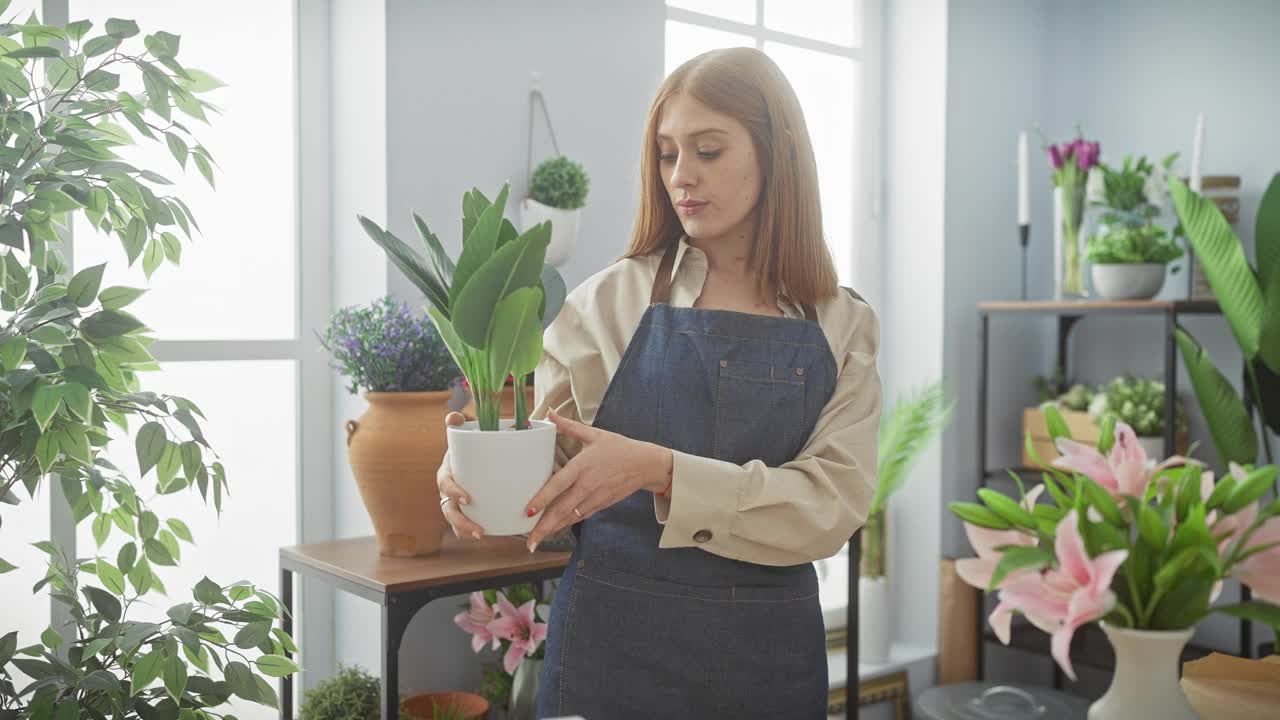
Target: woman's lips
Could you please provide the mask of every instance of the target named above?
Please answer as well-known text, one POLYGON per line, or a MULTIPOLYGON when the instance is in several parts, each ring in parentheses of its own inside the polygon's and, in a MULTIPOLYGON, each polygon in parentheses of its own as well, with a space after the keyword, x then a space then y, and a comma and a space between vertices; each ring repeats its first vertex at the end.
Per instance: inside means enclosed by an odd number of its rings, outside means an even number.
POLYGON ((680 214, 687 216, 692 216, 697 214, 703 210, 708 203, 706 202, 701 202, 685 201, 677 204, 680 214))

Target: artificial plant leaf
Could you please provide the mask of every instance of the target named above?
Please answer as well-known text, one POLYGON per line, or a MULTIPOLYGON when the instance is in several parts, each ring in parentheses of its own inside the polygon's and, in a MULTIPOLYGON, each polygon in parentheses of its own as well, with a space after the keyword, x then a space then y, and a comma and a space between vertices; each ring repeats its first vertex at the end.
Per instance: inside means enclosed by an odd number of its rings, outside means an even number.
MULTIPOLYGON (((518 239, 509 243, 494 253, 492 257, 477 269, 454 300, 451 321, 459 337, 474 348, 484 349, 489 338, 494 317, 494 311, 499 301, 515 290, 539 284, 547 246, 550 239, 550 228, 545 222, 518 239)), ((482 232, 485 221, 483 215, 475 231, 482 232)), ((461 281, 462 266, 460 262, 456 280, 461 281)))
POLYGON ((1280 279, 1280 174, 1276 174, 1271 180, 1261 199, 1257 215, 1255 238, 1255 252, 1257 260, 1258 277, 1265 283, 1264 289, 1270 288, 1276 279, 1280 279))
POLYGON ((542 333, 537 315, 542 293, 538 287, 523 287, 500 299, 494 310, 491 334, 487 342, 490 365, 488 369, 491 387, 499 388, 508 374, 519 376, 531 373, 542 353, 542 333))
POLYGON ((1265 306, 1260 328, 1258 357, 1272 372, 1280 373, 1280 263, 1277 263, 1264 287, 1265 306))
POLYGON ((357 215, 358 219, 368 235, 383 249, 387 256, 415 286, 421 290, 432 305, 443 308, 447 313, 449 308, 449 298, 446 286, 442 285, 428 268, 429 262, 392 233, 383 229, 365 216, 357 215))
POLYGON ((429 228, 426 223, 418 214, 414 213, 413 217, 416 227, 423 242, 427 249, 427 258, 441 287, 447 290, 452 285, 455 268, 455 264, 445 251, 442 244, 438 238, 429 228))
POLYGON ((1242 382, 1246 396, 1253 405, 1261 411, 1266 421, 1267 426, 1275 433, 1280 434, 1280 373, 1274 372, 1258 357, 1251 365, 1253 372, 1253 377, 1257 379, 1258 389, 1258 394, 1253 393, 1252 380, 1246 368, 1242 382))
POLYGON ((426 308, 428 314, 458 367, 466 374, 471 373, 468 348, 455 332, 451 321, 436 307, 430 305, 426 308))
POLYGON ((1176 177, 1170 177, 1169 186, 1179 218, 1220 306, 1245 357, 1252 358, 1257 354, 1259 337, 1264 309, 1264 299, 1257 279, 1244 253, 1241 243, 1215 203, 1192 191, 1176 177))
POLYGON ((1175 328, 1175 337, 1220 459, 1224 464, 1231 461, 1243 464, 1255 462, 1257 456, 1257 439, 1252 420, 1241 398, 1230 383, 1212 362, 1204 348, 1183 327, 1175 328))
POLYGON ((936 381, 911 393, 895 404, 883 420, 878 438, 878 479, 868 514, 882 510, 889 499, 905 482, 913 462, 945 426, 950 416, 951 404, 947 403, 942 382, 936 381))
POLYGON ((541 277, 541 282, 543 290, 543 303, 539 312, 543 329, 549 327, 561 310, 567 296, 567 289, 565 281, 557 269, 549 264, 544 264, 541 277))

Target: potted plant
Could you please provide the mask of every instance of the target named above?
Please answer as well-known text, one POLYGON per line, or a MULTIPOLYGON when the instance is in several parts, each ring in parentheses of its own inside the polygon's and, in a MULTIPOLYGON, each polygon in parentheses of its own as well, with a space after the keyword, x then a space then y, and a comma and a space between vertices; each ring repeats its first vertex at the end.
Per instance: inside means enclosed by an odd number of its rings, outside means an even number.
POLYGON ((522 204, 522 221, 526 232, 544 222, 551 222, 553 229, 545 261, 554 266, 562 266, 575 246, 581 213, 589 188, 589 180, 581 165, 561 156, 543 162, 537 167, 532 176, 528 195, 522 204))
POLYGON ((419 694, 406 699, 401 705, 401 716, 414 720, 482 720, 488 716, 490 706, 488 701, 483 697, 474 693, 454 691, 419 694))
POLYGON ((378 720, 381 716, 381 688, 379 679, 358 666, 347 666, 340 663, 338 671, 334 676, 318 683, 306 692, 299 710, 298 720, 378 720))
POLYGON ((542 602, 541 584, 525 583, 500 589, 471 593, 468 605, 454 617, 455 625, 471 634, 473 651, 478 653, 488 645, 502 657, 501 666, 486 668, 483 686, 486 699, 502 712, 502 720, 534 720, 539 680, 545 656, 546 618, 550 607, 542 602))
POLYGON ((1099 621, 1116 652, 1116 669, 1110 689, 1088 712, 1093 720, 1145 717, 1196 718, 1178 683, 1178 656, 1198 623, 1213 611, 1260 622, 1280 631, 1280 502, 1262 499, 1275 481, 1277 468, 1235 465, 1219 481, 1197 461, 1175 456, 1157 465, 1136 441, 1133 429, 1109 415, 1104 418, 1098 447, 1074 441, 1054 407, 1046 411, 1055 442, 1062 454, 1037 486, 1025 491, 1020 478, 1017 498, 986 488, 978 490, 980 503, 954 502, 949 507, 963 522, 977 556, 956 564, 962 579, 980 589, 999 592, 999 603, 988 620, 1001 641, 1009 643, 1013 613, 1024 615, 1034 626, 1052 635, 1050 653, 1069 678, 1076 679, 1070 656, 1071 637, 1082 626, 1099 621), (1255 600, 1213 607, 1223 580, 1234 576, 1253 590, 1255 600))
POLYGON ((349 462, 374 527, 380 554, 401 557, 437 554, 448 525, 435 498, 434 472, 444 456, 446 441, 443 426, 423 419, 444 418, 456 393, 450 390, 460 372, 430 319, 410 309, 408 304, 386 296, 366 307, 346 307, 335 313, 320 343, 330 352, 335 368, 352 381, 347 391, 354 394, 362 387, 369 406, 359 419, 346 421, 349 462))
MULTIPOLYGON (((1164 181, 1177 153, 1167 156, 1159 167, 1152 165, 1144 155, 1135 162, 1131 156, 1125 156, 1122 166, 1114 168, 1102 163, 1091 177, 1090 200, 1096 212, 1086 248, 1086 259, 1090 261, 1094 288, 1104 298, 1113 300, 1148 299, 1157 295, 1164 284, 1167 264, 1183 255, 1182 248, 1156 220, 1164 211, 1167 195, 1164 189, 1164 181)), ((1172 270, 1175 274, 1179 269, 1176 265, 1172 270)))
POLYGON ((945 402, 943 385, 939 381, 913 393, 897 404, 883 420, 878 442, 877 484, 863 529, 859 584, 859 663, 883 664, 888 662, 891 642, 892 607, 887 576, 887 508, 890 497, 904 484, 912 464, 949 422, 952 405, 945 402))
POLYGON ((541 223, 520 235, 503 215, 510 187, 505 185, 492 203, 476 188, 463 197, 463 249, 455 264, 425 222, 415 214, 415 224, 429 253, 425 257, 364 216, 358 218, 369 235, 428 298, 427 312, 468 382, 475 402, 477 420, 447 429, 449 456, 453 475, 471 497, 466 514, 492 535, 516 535, 530 532, 541 515, 527 516, 523 507, 549 477, 554 463, 555 427, 550 422, 530 420, 524 388, 542 353, 542 331, 559 311, 564 299, 564 284, 558 273, 543 261, 551 232, 550 223, 541 223), (515 377, 515 418, 501 418, 502 391, 508 374, 515 377))
MULTIPOLYGON (((1089 417, 1097 424, 1108 413, 1112 413, 1121 421, 1133 428, 1139 442, 1149 457, 1163 456, 1165 385, 1162 381, 1127 375, 1113 379, 1096 393, 1088 408, 1089 417)), ((1175 454, 1184 454, 1188 448, 1188 427, 1185 409, 1180 400, 1175 403, 1175 454)))
MULTIPOLYGON (((152 141, 163 141, 180 164, 190 160, 212 186, 213 158, 178 119, 175 110, 201 120, 212 106, 197 95, 221 86, 215 77, 178 62, 178 37, 162 31, 143 36, 133 20, 111 18, 99 33, 89 21, 46 26, 33 14, 26 22, 1 25, 0 115, 7 119, 0 131, 0 262, 0 385, 0 507, 9 516, 56 480, 75 525, 91 523, 93 542, 70 557, 59 544, 41 539, 33 544, 47 555, 46 572, 32 593, 47 593, 69 620, 40 634, 38 642, 20 642, 17 631, 0 634, 0 709, 25 718, 108 717, 126 720, 202 715, 236 697, 274 707, 277 694, 264 678, 290 675, 299 669, 285 654, 298 652, 290 635, 274 625, 284 612, 274 594, 246 582, 222 585, 204 577, 192 590, 193 601, 175 603, 159 621, 139 621, 137 611, 168 593, 158 568, 181 563, 182 544, 195 542, 186 522, 160 514, 166 496, 196 490, 220 512, 228 484, 224 468, 203 436, 200 407, 187 398, 142 390, 139 373, 160 369, 148 348, 155 340, 144 323, 126 309, 146 289, 101 285, 105 263, 69 274, 61 247, 73 213, 83 212, 94 230, 119 236, 131 264, 141 258, 146 276, 180 256, 179 230, 189 238, 198 225, 181 198, 151 189, 172 184, 159 173, 121 162, 114 150, 135 143, 125 124, 152 141), (131 480, 103 455, 111 440, 108 422, 128 433, 131 419, 139 424, 134 444, 141 478, 131 480), (114 555, 101 551, 112 535, 122 541, 114 555), (139 71, 142 88, 120 82, 139 71), (14 684, 19 672, 34 680, 23 688, 14 684)), ((16 569, 0 557, 0 574, 16 569)))
MULTIPOLYGON (((1039 402, 1039 406, 1026 408, 1023 413, 1022 426, 1022 435, 1041 457, 1051 460, 1059 456, 1051 440, 1043 409, 1045 405, 1053 405, 1059 412, 1075 438, 1096 443, 1098 427, 1087 411, 1096 391, 1080 383, 1067 383, 1059 368, 1052 377, 1036 376, 1033 380, 1039 402)), ((1028 448, 1024 447, 1022 455, 1022 466, 1028 468, 1038 467, 1028 448)))
POLYGON ((1267 463, 1275 462, 1266 428, 1280 433, 1280 174, 1273 178, 1258 207, 1255 239, 1257 266, 1251 265, 1237 236, 1215 203, 1192 191, 1176 177, 1167 181, 1180 221, 1244 358, 1244 387, 1246 402, 1191 333, 1179 326, 1175 331, 1176 340, 1220 459, 1245 464, 1259 460, 1259 434, 1255 429, 1255 418, 1260 421, 1262 448, 1267 463))

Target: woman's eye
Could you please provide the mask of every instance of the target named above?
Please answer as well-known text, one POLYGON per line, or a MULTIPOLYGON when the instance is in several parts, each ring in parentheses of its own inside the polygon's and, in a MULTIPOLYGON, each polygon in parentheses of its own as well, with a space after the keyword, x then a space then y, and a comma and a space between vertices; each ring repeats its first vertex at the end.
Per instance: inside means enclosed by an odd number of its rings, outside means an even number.
POLYGON ((665 162, 674 161, 676 156, 669 154, 659 154, 659 161, 665 162))
POLYGON ((699 151, 699 156, 703 158, 708 160, 712 160, 720 156, 720 151, 699 151))

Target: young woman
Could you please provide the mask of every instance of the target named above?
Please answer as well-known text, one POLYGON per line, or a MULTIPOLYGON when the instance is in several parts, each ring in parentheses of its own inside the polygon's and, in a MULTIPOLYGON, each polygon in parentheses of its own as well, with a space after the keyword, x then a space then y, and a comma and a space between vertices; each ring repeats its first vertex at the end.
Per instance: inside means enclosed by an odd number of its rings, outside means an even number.
MULTIPOLYGON (((535 373, 535 416, 547 416, 558 425, 557 470, 530 503, 529 513, 546 510, 528 540, 530 546, 568 526, 576 537, 575 550, 553 600, 537 716, 581 715, 591 720, 675 718, 824 718, 828 688, 824 629, 813 562, 836 553, 863 521, 873 492, 881 393, 876 361, 879 339, 878 316, 855 293, 841 291, 823 235, 814 154, 796 95, 777 66, 759 50, 736 48, 710 52, 685 63, 665 80, 652 105, 643 141, 640 210, 626 256, 577 287, 545 334, 545 354, 535 373)), ((460 536, 484 532, 465 516, 466 491, 453 482, 446 458, 437 477, 446 517, 460 536)))

